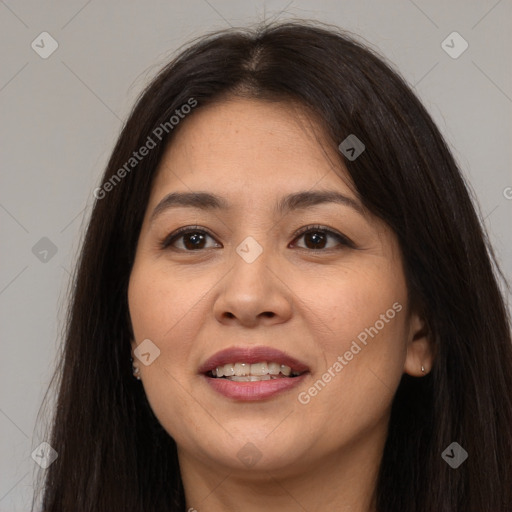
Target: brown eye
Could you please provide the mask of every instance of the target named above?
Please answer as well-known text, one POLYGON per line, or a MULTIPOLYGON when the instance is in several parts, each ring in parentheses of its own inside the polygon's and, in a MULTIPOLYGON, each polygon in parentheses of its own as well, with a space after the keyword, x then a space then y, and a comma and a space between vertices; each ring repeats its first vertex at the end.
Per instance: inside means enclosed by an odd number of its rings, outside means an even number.
MULTIPOLYGON (((321 226, 308 226, 296 235, 292 246, 297 246, 302 249, 317 251, 322 250, 327 250, 345 247, 350 247, 354 248, 355 246, 348 238, 336 232, 321 226), (300 246, 294 241, 304 238, 304 245, 300 246)), ((166 249, 171 248, 179 251, 192 252, 217 247, 222 247, 222 244, 207 245, 207 239, 216 240, 207 231, 189 226, 181 229, 167 236, 160 244, 162 249, 166 249)))
POLYGON ((346 237, 329 229, 319 226, 305 227, 296 237, 295 240, 302 238, 304 239, 304 247, 298 247, 313 250, 332 249, 341 246, 345 246, 354 247, 354 244, 346 237), (334 246, 332 241, 329 247, 330 239, 334 241, 334 246))
POLYGON ((188 228, 183 228, 173 233, 164 239, 161 244, 162 250, 172 246, 174 249, 186 251, 190 252, 210 248, 206 246, 206 242, 207 238, 214 238, 204 230, 188 228))

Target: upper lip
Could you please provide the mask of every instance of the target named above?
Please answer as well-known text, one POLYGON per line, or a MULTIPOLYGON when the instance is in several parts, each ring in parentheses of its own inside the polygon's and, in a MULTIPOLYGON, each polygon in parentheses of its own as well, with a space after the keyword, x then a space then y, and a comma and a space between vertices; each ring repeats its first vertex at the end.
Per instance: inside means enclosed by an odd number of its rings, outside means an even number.
POLYGON ((220 366, 231 363, 247 363, 274 362, 291 367, 292 371, 304 373, 303 372, 309 371, 309 367, 304 363, 288 355, 281 351, 274 348, 263 346, 253 346, 249 347, 233 347, 222 350, 210 357, 199 367, 199 373, 204 374, 220 366))

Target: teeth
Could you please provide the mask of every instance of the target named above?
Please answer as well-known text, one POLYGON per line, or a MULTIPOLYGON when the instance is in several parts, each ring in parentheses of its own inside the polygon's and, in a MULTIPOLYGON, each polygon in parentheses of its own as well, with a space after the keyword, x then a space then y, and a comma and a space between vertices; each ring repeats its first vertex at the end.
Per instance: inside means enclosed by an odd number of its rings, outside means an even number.
POLYGON ((281 365, 277 363, 273 362, 269 363, 268 364, 268 370, 270 375, 278 375, 280 371, 281 365))
POLYGON ((268 375, 256 376, 251 375, 249 378, 250 378, 250 381, 256 381, 269 380, 271 379, 270 375, 266 374, 268 375))
POLYGON ((271 379, 270 375, 258 376, 254 376, 250 375, 252 376, 237 376, 227 377, 228 380, 230 380, 238 382, 252 382, 256 381, 269 380, 271 379))
POLYGON ((223 366, 223 375, 226 376, 234 376, 235 374, 235 369, 234 365, 228 364, 227 364, 223 366))
POLYGON ((251 369, 251 365, 246 363, 236 363, 234 366, 234 375, 237 376, 246 376, 250 374, 251 369))
POLYGON ((280 366, 280 371, 283 375, 288 376, 290 376, 291 372, 291 368, 287 366, 283 365, 280 366))
POLYGON ((261 376, 266 375, 269 373, 267 363, 265 362, 261 362, 263 363, 259 363, 251 364, 250 371, 251 375, 256 376, 261 376))
POLYGON ((276 378, 280 374, 287 377, 300 375, 300 372, 293 372, 289 366, 284 365, 274 362, 260 362, 255 364, 243 363, 230 363, 216 367, 216 369, 212 370, 212 375, 218 378, 225 377, 231 380, 242 382, 245 381, 268 380, 271 378, 276 378))

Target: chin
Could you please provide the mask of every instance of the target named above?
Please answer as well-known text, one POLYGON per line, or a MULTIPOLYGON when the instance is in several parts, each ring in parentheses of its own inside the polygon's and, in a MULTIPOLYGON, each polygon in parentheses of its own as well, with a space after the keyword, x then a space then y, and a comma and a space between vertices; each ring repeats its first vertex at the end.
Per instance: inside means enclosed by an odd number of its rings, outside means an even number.
MULTIPOLYGON (((207 457, 215 464, 222 466, 229 470, 245 470, 256 473, 260 471, 285 471, 296 472, 297 462, 303 458, 303 448, 309 444, 305 439, 301 439, 297 433, 286 430, 279 432, 266 428, 260 428, 253 424, 249 427, 244 423, 238 425, 236 432, 232 427, 229 431, 232 436, 223 430, 218 437, 206 437, 195 441, 190 448, 194 451, 196 457, 207 457)), ((276 421, 273 426, 274 429, 280 422, 276 421)))

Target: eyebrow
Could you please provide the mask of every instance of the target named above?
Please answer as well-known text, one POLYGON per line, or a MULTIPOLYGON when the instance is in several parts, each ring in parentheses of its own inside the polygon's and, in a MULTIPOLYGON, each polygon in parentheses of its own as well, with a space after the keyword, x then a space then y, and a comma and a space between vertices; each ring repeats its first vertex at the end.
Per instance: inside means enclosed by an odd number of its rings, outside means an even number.
MULTIPOLYGON (((363 207, 355 200, 335 191, 323 190, 315 191, 303 191, 287 195, 280 199, 276 204, 274 210, 275 214, 283 214, 291 211, 308 208, 314 206, 327 203, 335 203, 350 207, 364 217, 364 212, 363 207)), ((215 194, 204 192, 175 192, 167 195, 160 201, 153 211, 150 218, 150 222, 154 222, 156 218, 166 211, 172 208, 185 207, 194 208, 207 211, 210 210, 230 210, 229 203, 222 197, 215 194)))

